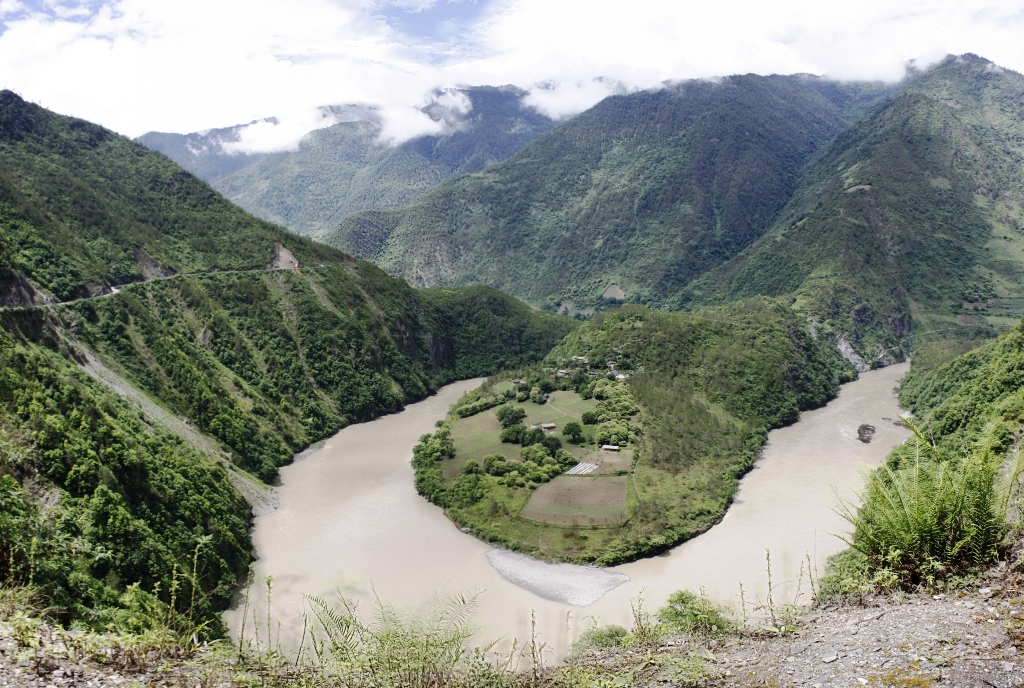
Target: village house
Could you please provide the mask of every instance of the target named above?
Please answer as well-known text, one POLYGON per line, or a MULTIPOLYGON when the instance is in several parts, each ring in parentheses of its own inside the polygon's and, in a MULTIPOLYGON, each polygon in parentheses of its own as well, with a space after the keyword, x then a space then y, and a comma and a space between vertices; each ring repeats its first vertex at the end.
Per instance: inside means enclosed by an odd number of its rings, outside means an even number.
POLYGON ((540 423, 540 427, 544 432, 549 433, 554 432, 557 428, 556 423, 540 423))
POLYGON ((620 449, 619 445, 603 445, 601 450, 613 452, 618 452, 620 449))

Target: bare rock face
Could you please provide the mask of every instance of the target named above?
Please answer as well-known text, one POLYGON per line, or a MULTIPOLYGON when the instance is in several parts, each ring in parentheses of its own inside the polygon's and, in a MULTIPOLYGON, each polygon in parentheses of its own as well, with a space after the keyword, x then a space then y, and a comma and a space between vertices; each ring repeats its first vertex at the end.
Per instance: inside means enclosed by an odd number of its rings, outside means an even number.
POLYGON ((134 258, 145 280, 160 279, 170 277, 174 275, 174 271, 164 267, 158 262, 152 258, 141 248, 134 247, 134 258))
POLYGON ((300 263, 290 251, 280 243, 275 243, 273 257, 270 266, 271 269, 294 269, 300 267, 300 263))
POLYGON ((841 355, 854 365, 858 372, 865 372, 870 370, 870 366, 860 357, 850 342, 840 335, 836 337, 836 343, 841 355))
POLYGON ((53 304, 58 302, 51 295, 28 279, 19 271, 15 271, 7 284, 0 283, 0 307, 29 307, 53 304))

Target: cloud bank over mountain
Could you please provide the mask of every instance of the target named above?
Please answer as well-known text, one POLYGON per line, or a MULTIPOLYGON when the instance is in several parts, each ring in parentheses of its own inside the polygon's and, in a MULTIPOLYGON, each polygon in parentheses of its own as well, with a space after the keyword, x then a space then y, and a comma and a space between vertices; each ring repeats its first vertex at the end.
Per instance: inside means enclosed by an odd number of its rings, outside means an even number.
POLYGON ((5 86, 47 107, 89 118, 133 137, 149 130, 188 132, 275 117, 246 132, 245 152, 292 149, 304 133, 335 122, 320 107, 335 104, 371 104, 385 123, 384 137, 396 142, 451 126, 445 118, 430 117, 430 105, 445 96, 438 90, 457 85, 513 84, 530 91, 525 101, 549 116, 564 117, 586 109, 610 93, 655 87, 664 81, 752 72, 761 74, 807 72, 843 79, 899 79, 912 59, 921 67, 948 53, 978 52, 1006 67, 1024 72, 1024 10, 1018 1, 998 0, 983 4, 944 0, 915 0, 900 3, 872 0, 852 5, 803 0, 762 3, 728 0, 712 3, 635 0, 629 3, 583 0, 223 0, 0 0, 0 72, 5 86))

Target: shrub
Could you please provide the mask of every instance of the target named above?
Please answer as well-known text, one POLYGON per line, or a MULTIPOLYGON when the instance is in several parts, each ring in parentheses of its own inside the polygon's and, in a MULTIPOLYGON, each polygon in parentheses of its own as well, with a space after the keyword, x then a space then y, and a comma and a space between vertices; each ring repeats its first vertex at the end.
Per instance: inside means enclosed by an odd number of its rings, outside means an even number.
POLYGON ((729 613, 727 608, 715 604, 708 599, 703 591, 698 595, 686 590, 680 590, 671 595, 666 606, 659 610, 658 617, 661 622, 670 628, 691 635, 708 636, 729 632, 733 627, 733 623, 724 615, 729 613))
POLYGON ((479 474, 481 471, 480 465, 474 460, 470 460, 464 465, 462 473, 469 475, 474 474, 479 474))
POLYGON ((612 625, 603 627, 596 627, 587 631, 582 634, 575 645, 581 649, 604 649, 620 647, 628 635, 628 631, 624 627, 617 625, 612 625))
POLYGON ((486 474, 495 474, 493 471, 494 466, 500 463, 504 463, 506 459, 503 455, 495 453, 488 455, 483 458, 483 469, 486 474))
POLYGON ((556 451, 554 458, 557 463, 564 468, 568 468, 577 465, 578 461, 575 456, 563 449, 560 449, 556 451))
POLYGON ((526 410, 519 406, 505 405, 498 409, 496 415, 503 429, 506 429, 522 423, 526 416, 526 410))
POLYGON ((484 488, 481 483, 481 476, 477 474, 462 474, 455 478, 448 487, 446 498, 447 506, 457 508, 464 508, 470 506, 484 497, 484 488))
POLYGON ((513 425, 504 429, 503 429, 500 435, 501 442, 506 443, 516 443, 521 444, 523 435, 526 431, 525 425, 513 425))
POLYGON ((539 465, 543 463, 544 459, 549 457, 550 455, 547 448, 541 444, 535 444, 530 446, 523 448, 520 454, 521 458, 524 462, 531 461, 539 465))
MULTIPOLYGON (((961 575, 996 558, 998 546, 1006 532, 1005 517, 1007 500, 998 495, 995 484, 998 462, 991 456, 990 443, 983 443, 982 448, 961 459, 943 457, 915 425, 908 423, 915 435, 910 441, 910 459, 904 467, 883 466, 867 475, 867 485, 862 497, 863 504, 857 511, 847 503, 840 505, 839 512, 855 529, 847 543, 867 559, 868 573, 894 576, 901 586, 931 585, 950 576, 961 575)), ((1020 467, 1013 469, 1014 481, 1020 467)))

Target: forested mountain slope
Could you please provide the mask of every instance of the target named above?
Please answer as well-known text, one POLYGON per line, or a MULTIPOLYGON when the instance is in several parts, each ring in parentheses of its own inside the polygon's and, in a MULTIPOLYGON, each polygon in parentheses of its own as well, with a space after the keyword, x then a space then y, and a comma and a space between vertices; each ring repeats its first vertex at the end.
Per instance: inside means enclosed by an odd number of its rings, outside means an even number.
POLYGON ((986 441, 992 441, 992 450, 997 454, 1018 445, 1024 421, 1024 325, 1019 323, 994 340, 947 361, 927 355, 915 359, 910 371, 900 384, 900 402, 920 418, 933 441, 952 454, 962 456, 970 449, 986 441))
POLYGON ((349 120, 310 133, 294 152, 254 155, 226 152, 223 143, 237 137, 236 128, 199 134, 180 135, 151 132, 139 138, 142 143, 165 154, 204 179, 245 210, 304 235, 317 236, 334 227, 346 214, 364 209, 397 208, 412 202, 422 193, 452 175, 474 172, 506 159, 556 123, 521 102, 525 93, 513 87, 475 87, 459 91, 473 103, 467 115, 435 107, 426 111, 438 120, 445 120, 451 130, 447 134, 418 137, 395 146, 379 140, 382 123, 366 108, 349 120))
POLYGON ((419 285, 486 283, 537 304, 553 305, 570 298, 579 305, 597 303, 610 284, 619 284, 627 299, 663 305, 694 278, 726 261, 766 231, 799 183, 802 165, 883 90, 877 86, 828 82, 812 76, 729 76, 719 82, 691 81, 659 90, 612 97, 539 138, 509 160, 477 174, 451 179, 401 211, 369 211, 349 216, 327 240, 419 285))
POLYGON ((251 558, 250 507, 238 490, 256 494, 297 451, 350 423, 398 410, 448 381, 538 361, 577 323, 530 307, 486 287, 419 291, 373 266, 249 216, 163 156, 97 126, 42 110, 6 92, 0 94, 0 187, 5 205, 0 221, 0 282, 6 302, 26 305, 0 309, 0 582, 37 585, 57 615, 102 627, 121 619, 150 594, 210 622, 209 633, 220 633, 218 616, 251 558), (74 301, 37 305, 55 297, 74 301))
POLYGON ((275 244, 285 245, 302 265, 341 260, 342 253, 313 243, 245 213, 176 164, 130 140, 84 120, 58 115, 25 101, 8 90, 0 94, 0 241, 9 247, 4 253, 16 273, 6 279, 6 289, 0 290, 0 305, 71 299, 109 291, 109 286, 178 273, 270 267, 275 255, 275 244))
POLYGON ((831 326, 850 341, 866 360, 887 361, 902 354, 901 340, 915 327, 917 331, 984 324, 1007 325, 1019 317, 1024 288, 1024 77, 975 56, 950 57, 935 68, 908 81, 901 92, 841 135, 809 168, 802 183, 770 231, 740 255, 697 283, 672 304, 721 303, 753 294, 792 295, 795 309, 831 326))

